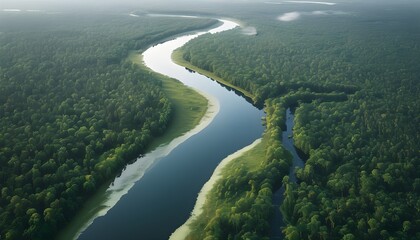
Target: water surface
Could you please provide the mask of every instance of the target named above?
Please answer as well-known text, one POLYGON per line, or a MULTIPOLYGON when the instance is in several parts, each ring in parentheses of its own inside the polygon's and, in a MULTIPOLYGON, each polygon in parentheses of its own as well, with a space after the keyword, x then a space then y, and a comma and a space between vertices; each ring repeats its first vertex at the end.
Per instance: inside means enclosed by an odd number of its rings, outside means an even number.
MULTIPOLYGON (((289 171, 289 181, 296 183, 297 179, 295 174, 296 168, 304 168, 304 162, 299 155, 294 145, 293 135, 294 119, 294 115, 289 107, 286 111, 286 130, 282 132, 282 143, 286 150, 290 152, 293 158, 292 161, 292 165, 289 171)), ((283 195, 285 190, 283 186, 275 192, 273 198, 273 203, 274 211, 272 221, 271 219, 270 239, 274 240, 277 239, 282 239, 285 237, 282 233, 280 227, 284 226, 283 217, 279 209, 279 208, 283 201, 283 195)))
MULTIPOLYGON (((261 136, 264 130, 260 120, 265 113, 255 107, 233 91, 229 91, 216 82, 197 73, 191 72, 173 63, 170 56, 173 50, 205 32, 180 37, 155 46, 145 51, 143 57, 145 64, 152 70, 177 79, 187 85, 192 87, 218 101, 219 111, 209 125, 199 133, 195 133, 187 139, 168 150, 163 146, 161 150, 166 154, 152 153, 138 159, 136 163, 127 167, 123 174, 124 178, 116 179, 107 191, 109 200, 113 198, 113 193, 117 194, 116 200, 110 208, 103 212, 103 216, 98 216, 88 228, 80 234, 79 239, 168 239, 171 233, 187 220, 193 208, 198 194, 202 186, 209 178, 220 161, 230 154, 250 144, 261 136), (146 167, 138 168, 134 166, 143 163, 144 158, 151 158, 146 167), (122 194, 118 194, 121 185, 125 186, 122 194)), ((229 21, 224 21, 223 25, 208 32, 212 34, 234 28, 238 25, 229 21)))

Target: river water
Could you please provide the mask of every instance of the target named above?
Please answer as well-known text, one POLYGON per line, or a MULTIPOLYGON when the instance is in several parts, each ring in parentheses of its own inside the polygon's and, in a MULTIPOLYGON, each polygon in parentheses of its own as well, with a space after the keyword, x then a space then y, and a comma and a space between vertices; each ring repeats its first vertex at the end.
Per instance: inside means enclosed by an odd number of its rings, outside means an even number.
MULTIPOLYGON (((256 108, 242 97, 204 76, 190 71, 173 63, 170 56, 173 50, 183 45, 190 40, 204 33, 203 32, 177 38, 155 46, 144 52, 143 57, 145 64, 152 70, 176 79, 213 99, 213 105, 218 105, 218 113, 211 121, 207 121, 205 128, 200 131, 196 131, 178 139, 147 154, 126 168, 115 180, 104 193, 103 201, 92 209, 94 217, 83 227, 83 231, 78 235, 78 239, 168 239, 172 232, 187 220, 193 208, 198 194, 202 186, 209 178, 220 161, 230 154, 250 144, 260 137, 264 130, 261 120, 264 114, 262 110, 256 108)), ((238 25, 233 22, 223 20, 223 25, 209 31, 213 34, 234 28, 238 25)))
POLYGON ((304 162, 299 155, 295 147, 293 137, 292 139, 293 134, 294 120, 294 116, 290 108, 289 107, 286 111, 286 131, 282 131, 282 142, 285 149, 289 151, 291 154, 293 158, 292 165, 290 169, 289 176, 289 181, 292 182, 296 183, 297 181, 295 173, 296 167, 299 168, 303 168, 304 166, 304 162))
MULTIPOLYGON (((282 143, 285 149, 289 151, 293 157, 292 161, 292 165, 289 171, 289 181, 296 183, 297 181, 295 172, 297 168, 304 168, 304 162, 299 155, 294 145, 293 135, 294 119, 294 115, 289 107, 286 111, 286 130, 282 132, 282 143)), ((271 221, 270 238, 272 240, 281 239, 285 238, 281 231, 281 227, 284 226, 283 218, 279 209, 280 206, 283 201, 283 195, 285 190, 283 185, 281 188, 276 191, 273 196, 273 202, 274 212, 273 217, 271 221)))

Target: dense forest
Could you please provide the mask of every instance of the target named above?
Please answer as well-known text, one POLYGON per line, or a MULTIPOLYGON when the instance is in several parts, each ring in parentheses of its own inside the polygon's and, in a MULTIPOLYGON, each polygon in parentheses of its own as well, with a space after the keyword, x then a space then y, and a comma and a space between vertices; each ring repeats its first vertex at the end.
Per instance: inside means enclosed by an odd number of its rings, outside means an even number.
POLYGON ((173 114, 171 103, 162 91, 159 81, 152 75, 125 60, 130 50, 143 49, 153 43, 178 33, 215 25, 215 20, 133 17, 126 14, 83 14, 5 13, 0 13, 0 222, 0 239, 51 239, 64 224, 69 221, 82 204, 97 187, 114 177, 123 166, 144 152, 152 138, 161 134, 169 123, 173 114))
MULTIPOLYGON (((242 20, 242 28, 215 35, 208 34, 194 40, 181 49, 184 59, 251 93, 255 104, 264 105, 266 130, 261 144, 237 163, 226 168, 223 179, 216 183, 209 196, 206 207, 194 223, 188 239, 268 239, 272 211, 281 211, 284 218, 283 232, 286 239, 419 239, 420 219, 420 98, 420 28, 419 3, 388 3, 380 5, 347 3, 330 6, 312 4, 228 3, 222 8, 214 6, 205 9, 242 20), (297 183, 289 181, 290 156, 281 144, 281 133, 285 126, 285 110, 289 107, 295 108, 295 124, 293 137, 297 148, 307 156, 304 168, 297 170, 297 183), (272 195, 281 185, 285 188, 283 205, 279 209, 272 206, 272 195), (285 13, 293 13, 296 19, 281 21, 285 13)), ((0 239, 52 239, 60 228, 70 220, 96 188, 116 175, 123 166, 144 152, 151 140, 165 131, 174 115, 174 109, 156 77, 125 60, 130 50, 141 49, 178 33, 214 25, 214 20, 157 18, 124 14, 80 14, 20 12, 0 12, 0 239)))
MULTIPOLYGON (((192 225, 196 229, 190 239, 259 239, 268 237, 268 227, 267 218, 264 208, 257 215, 255 211, 260 192, 267 199, 282 181, 286 188, 283 204, 281 208, 286 225, 282 226, 285 239, 418 239, 420 224, 420 154, 420 107, 420 51, 419 42, 420 30, 419 5, 402 5, 392 4, 379 7, 367 4, 360 6, 350 5, 335 6, 333 10, 321 11, 319 6, 276 5, 236 10, 237 17, 256 29, 257 35, 245 35, 242 29, 226 32, 216 36, 208 35, 195 39, 182 48, 183 58, 196 66, 214 73, 225 80, 252 93, 256 103, 265 103, 267 128, 266 133, 280 141, 278 128, 284 127, 285 107, 296 107, 295 116, 294 139, 297 147, 308 156, 305 167, 297 171, 298 183, 292 183, 265 169, 271 164, 267 157, 260 159, 267 180, 257 180, 258 172, 247 173, 239 169, 236 177, 230 176, 217 184, 214 190, 220 197, 209 201, 218 202, 219 208, 206 213, 212 221, 205 223, 198 221, 192 225), (294 21, 283 22, 277 18, 287 11, 302 11, 301 17, 294 21), (219 203, 236 196, 237 205, 227 209, 219 203), (240 198, 233 193, 242 190, 247 193, 240 198)), ((279 154, 283 148, 274 141, 266 146, 268 152, 276 149, 279 154)))

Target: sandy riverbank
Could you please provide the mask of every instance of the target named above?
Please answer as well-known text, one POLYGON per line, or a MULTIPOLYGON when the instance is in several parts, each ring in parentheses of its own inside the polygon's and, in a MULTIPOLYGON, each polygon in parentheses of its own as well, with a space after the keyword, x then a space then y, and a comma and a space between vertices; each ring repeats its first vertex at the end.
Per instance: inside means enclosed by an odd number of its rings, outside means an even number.
POLYGON ((181 226, 170 236, 170 240, 183 240, 187 237, 190 232, 189 226, 196 218, 198 216, 202 213, 202 209, 207 198, 208 194, 215 184, 222 176, 222 172, 225 166, 235 159, 241 156, 246 152, 250 150, 260 143, 262 139, 257 139, 251 144, 245 147, 230 155, 223 159, 214 171, 212 175, 208 181, 204 185, 200 191, 197 198, 194 208, 189 219, 181 226))
POLYGON ((166 156, 179 145, 194 135, 206 128, 213 120, 219 111, 219 102, 212 96, 200 93, 208 99, 208 109, 198 125, 191 130, 173 140, 167 144, 164 144, 158 147, 154 150, 141 157, 141 160, 135 162, 127 166, 120 176, 115 179, 105 192, 100 194, 102 196, 88 202, 87 205, 91 210, 83 217, 87 221, 81 226, 79 225, 74 228, 67 230, 70 231, 74 231, 78 232, 74 235, 67 231, 59 238, 63 240, 66 236, 73 235, 72 239, 77 239, 80 234, 91 225, 96 218, 106 215, 107 212, 132 188, 137 181, 141 179, 151 166, 161 159, 166 156))

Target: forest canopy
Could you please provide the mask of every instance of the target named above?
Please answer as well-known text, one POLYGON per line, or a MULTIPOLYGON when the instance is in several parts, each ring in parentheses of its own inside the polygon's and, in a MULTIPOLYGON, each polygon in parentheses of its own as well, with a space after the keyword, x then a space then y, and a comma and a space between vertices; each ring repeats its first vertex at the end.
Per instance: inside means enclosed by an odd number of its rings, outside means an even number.
MULTIPOLYGON (((420 70, 419 66, 420 58, 419 36, 420 32, 419 4, 405 5, 392 4, 384 6, 370 5, 336 5, 330 10, 320 11, 317 5, 273 5, 269 7, 256 4, 252 10, 244 8, 233 12, 246 26, 255 28, 255 34, 245 34, 242 29, 223 33, 218 36, 208 35, 195 39, 181 49, 184 59, 197 67, 210 71, 227 81, 252 93, 256 103, 265 103, 267 132, 284 125, 285 108, 296 107, 294 132, 293 136, 297 148, 309 156, 303 168, 297 171, 298 183, 285 181, 286 191, 282 211, 287 226, 281 226, 286 239, 419 239, 420 215, 419 185, 420 113, 420 70), (281 18, 288 13, 294 13, 295 18, 281 18)), ((268 236, 268 227, 255 224, 245 232, 235 222, 225 220, 216 208, 216 216, 211 223, 199 226, 206 237, 228 236, 233 239, 248 236, 262 238, 268 236)), ((261 215, 251 214, 254 208, 250 207, 240 213, 252 217, 248 222, 262 222, 261 215)), ((250 182, 240 179, 244 186, 250 187, 250 182)), ((238 188, 236 183, 223 189, 238 188)), ((283 181, 279 177, 275 182, 283 181)))
POLYGON ((71 219, 87 198, 103 183, 116 175, 123 166, 143 153, 153 137, 160 135, 170 122, 173 113, 171 103, 163 93, 158 79, 152 75, 125 60, 130 50, 140 50, 159 40, 179 33, 213 25, 215 20, 191 20, 166 18, 132 17, 127 14, 121 15, 104 14, 90 15, 27 13, 16 13, 0 12, 0 192, 0 239, 52 239, 60 227, 71 219))
MULTIPOLYGON (((205 211, 211 221, 197 221, 191 239, 268 239, 272 194, 282 185, 286 188, 281 209, 285 224, 277 227, 282 228, 285 239, 419 239, 420 219, 420 134, 418 129, 420 125, 420 45, 420 5, 414 1, 339 1, 334 5, 263 1, 208 6, 205 10, 241 20, 241 28, 215 35, 208 34, 194 40, 181 49, 183 58, 198 67, 209 71, 228 82, 251 93, 256 104, 266 106, 264 149, 257 150, 262 157, 254 160, 252 169, 246 165, 228 170, 230 174, 213 189, 214 205, 205 211), (307 155, 305 166, 296 172, 297 182, 292 182, 286 177, 291 161, 281 142, 281 132, 285 126, 285 109, 293 107, 295 115, 294 140, 297 148, 307 155)), ((126 14, 79 15, 0 12, 0 239, 50 239, 73 215, 95 188, 113 176, 129 161, 143 152, 151 139, 165 131, 173 114, 173 109, 155 77, 123 60, 131 49, 141 49, 175 34, 212 25, 214 20, 148 18, 142 15, 130 16, 126 14)))

